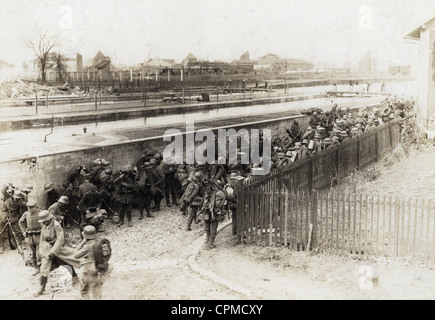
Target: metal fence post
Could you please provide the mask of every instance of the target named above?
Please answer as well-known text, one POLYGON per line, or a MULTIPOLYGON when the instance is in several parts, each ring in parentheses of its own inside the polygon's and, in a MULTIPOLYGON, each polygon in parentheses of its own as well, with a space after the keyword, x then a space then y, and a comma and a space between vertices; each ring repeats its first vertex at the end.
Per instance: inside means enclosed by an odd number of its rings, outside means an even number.
POLYGON ((97 104, 98 100, 97 102, 98 98, 98 91, 96 91, 95 96, 95 110, 97 110, 97 104))
POLYGON ((38 113, 38 102, 37 93, 35 93, 35 109, 37 115, 38 113))

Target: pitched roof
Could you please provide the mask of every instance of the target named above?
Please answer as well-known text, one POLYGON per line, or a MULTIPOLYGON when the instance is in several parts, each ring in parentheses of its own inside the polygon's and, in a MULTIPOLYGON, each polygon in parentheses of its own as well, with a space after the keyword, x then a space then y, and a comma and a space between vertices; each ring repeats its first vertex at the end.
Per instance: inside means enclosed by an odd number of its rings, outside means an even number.
POLYGON ((420 34, 422 29, 423 31, 427 26, 435 21, 435 17, 434 17, 422 24, 406 35, 405 34, 405 38, 416 40, 419 40, 420 38, 420 34))

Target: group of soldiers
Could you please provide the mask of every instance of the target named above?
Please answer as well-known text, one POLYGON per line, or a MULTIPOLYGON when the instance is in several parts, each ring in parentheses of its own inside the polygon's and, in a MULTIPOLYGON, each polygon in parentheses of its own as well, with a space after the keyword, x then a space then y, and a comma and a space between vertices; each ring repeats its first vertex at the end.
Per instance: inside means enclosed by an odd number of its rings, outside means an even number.
MULTIPOLYGON (((68 198, 64 195, 59 196, 56 202, 49 206, 48 210, 37 205, 37 201, 30 194, 33 189, 31 185, 26 185, 20 189, 10 183, 2 187, 2 201, 0 209, 0 253, 4 252, 4 243, 8 238, 11 249, 18 249, 24 258, 24 249, 28 249, 31 256, 26 264, 34 267, 33 275, 40 274, 40 286, 33 296, 38 297, 44 293, 50 272, 62 265, 70 268, 73 281, 77 282, 78 276, 74 268, 82 268, 80 292, 82 298, 89 299, 91 294, 94 299, 101 299, 101 288, 105 280, 106 271, 110 272, 109 269, 99 271, 96 263, 94 246, 97 239, 97 229, 91 225, 84 226, 81 233, 82 241, 76 249, 66 245, 64 231, 63 220, 59 214, 68 205, 68 198)), ((47 193, 45 207, 49 202, 51 188, 47 193)))
POLYGON ((277 137, 272 144, 272 169, 279 168, 296 163, 300 162, 309 157, 323 152, 327 149, 338 145, 350 139, 358 138, 361 134, 374 130, 378 127, 396 119, 402 119, 413 114, 413 102, 399 99, 389 99, 385 101, 383 108, 374 108, 370 111, 364 108, 357 112, 352 112, 349 108, 343 109, 335 103, 331 106, 330 110, 323 111, 317 109, 309 113, 310 117, 307 128, 303 131, 297 118, 286 132, 285 137, 277 137))

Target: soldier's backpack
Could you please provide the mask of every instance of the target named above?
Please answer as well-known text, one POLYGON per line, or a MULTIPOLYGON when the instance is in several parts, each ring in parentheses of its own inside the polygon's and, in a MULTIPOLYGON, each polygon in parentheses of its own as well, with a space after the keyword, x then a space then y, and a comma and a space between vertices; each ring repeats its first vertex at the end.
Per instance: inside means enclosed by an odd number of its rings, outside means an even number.
POLYGON ((97 241, 94 246, 94 251, 95 263, 97 271, 102 272, 108 271, 109 261, 112 253, 110 240, 103 238, 101 239, 97 239, 97 241))

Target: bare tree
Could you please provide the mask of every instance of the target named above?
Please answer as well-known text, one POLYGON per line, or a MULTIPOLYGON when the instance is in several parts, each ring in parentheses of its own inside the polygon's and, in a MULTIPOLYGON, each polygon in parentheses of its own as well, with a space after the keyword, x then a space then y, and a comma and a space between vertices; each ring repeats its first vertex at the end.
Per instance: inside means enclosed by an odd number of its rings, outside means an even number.
POLYGON ((42 29, 36 26, 35 31, 36 32, 34 37, 25 39, 25 43, 27 47, 31 48, 34 52, 37 58, 41 73, 42 82, 46 82, 46 74, 48 70, 54 66, 53 62, 50 56, 51 50, 56 46, 57 42, 57 37, 46 28, 45 30, 40 30, 42 29))

